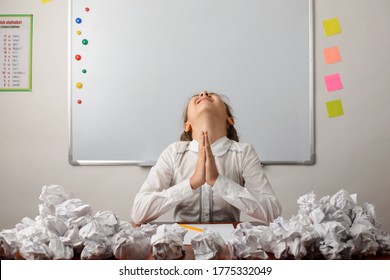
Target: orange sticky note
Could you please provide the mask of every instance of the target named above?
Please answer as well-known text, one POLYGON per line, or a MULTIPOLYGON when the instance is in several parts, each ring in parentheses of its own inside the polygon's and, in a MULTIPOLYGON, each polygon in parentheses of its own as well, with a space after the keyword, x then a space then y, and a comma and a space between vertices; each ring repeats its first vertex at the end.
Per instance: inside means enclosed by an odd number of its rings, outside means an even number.
POLYGON ((339 49, 336 45, 335 47, 325 48, 323 51, 326 64, 330 64, 335 63, 341 61, 341 57, 340 54, 339 49))
POLYGON ((336 35, 337 34, 341 33, 341 28, 339 22, 337 18, 330 18, 332 19, 324 20, 323 22, 323 26, 326 36, 336 35))
POLYGON ((342 101, 340 100, 334 100, 326 103, 327 113, 328 111, 328 117, 331 118, 340 116, 344 115, 343 107, 342 105, 342 101))

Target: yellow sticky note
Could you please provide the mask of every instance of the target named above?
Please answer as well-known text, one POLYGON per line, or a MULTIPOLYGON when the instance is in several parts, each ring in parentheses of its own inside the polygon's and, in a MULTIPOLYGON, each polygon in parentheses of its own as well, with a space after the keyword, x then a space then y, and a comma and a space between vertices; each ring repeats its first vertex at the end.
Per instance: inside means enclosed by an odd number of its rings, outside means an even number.
POLYGON ((324 56, 326 64, 330 64, 335 63, 341 61, 341 57, 340 54, 339 49, 336 45, 335 47, 325 48, 323 51, 324 56))
POLYGON ((342 32, 341 29, 339 22, 337 18, 330 18, 332 19, 324 20, 323 22, 323 26, 326 36, 329 36, 338 34, 342 32))
POLYGON ((334 100, 326 103, 327 110, 328 114, 328 117, 331 118, 340 116, 344 115, 343 107, 342 105, 342 101, 340 100, 334 100))
POLYGON ((41 3, 44 4, 45 4, 52 1, 53 0, 41 0, 41 3))

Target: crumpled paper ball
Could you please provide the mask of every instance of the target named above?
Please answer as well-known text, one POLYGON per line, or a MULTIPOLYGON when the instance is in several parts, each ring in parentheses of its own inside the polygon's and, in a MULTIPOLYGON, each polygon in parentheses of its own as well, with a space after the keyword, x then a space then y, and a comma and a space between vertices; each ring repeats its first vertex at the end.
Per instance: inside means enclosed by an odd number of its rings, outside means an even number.
POLYGON ((218 232, 211 231, 206 227, 203 232, 196 235, 191 239, 191 243, 194 254, 196 260, 207 260, 218 259, 221 254, 225 248, 225 242, 221 236, 218 232))
POLYGON ((127 223, 122 223, 119 230, 113 237, 111 243, 111 248, 116 259, 125 260, 129 260, 146 259, 151 251, 151 246, 150 242, 151 236, 155 234, 157 225, 144 224, 139 228, 133 228, 131 224, 127 223))
POLYGON ((156 234, 151 237, 151 243, 152 247, 153 255, 155 259, 163 260, 167 260, 180 259, 183 255, 183 241, 184 237, 188 230, 181 227, 176 223, 170 226, 164 224, 159 226, 157 230, 156 234))
POLYGON ((119 220, 115 213, 111 211, 99 211, 94 215, 93 220, 79 230, 79 236, 84 243, 84 247, 81 253, 81 259, 106 259, 112 257, 113 255, 111 248, 111 237, 113 237, 119 227, 119 220))
POLYGON ((41 196, 40 194, 39 199, 48 207, 57 205, 72 197, 72 194, 66 191, 62 186, 58 185, 48 185, 42 187, 41 196))
POLYGON ((237 225, 236 229, 232 233, 232 239, 227 241, 228 248, 232 259, 268 259, 268 255, 266 253, 261 247, 258 238, 259 234, 253 226, 248 222, 244 222, 237 225))

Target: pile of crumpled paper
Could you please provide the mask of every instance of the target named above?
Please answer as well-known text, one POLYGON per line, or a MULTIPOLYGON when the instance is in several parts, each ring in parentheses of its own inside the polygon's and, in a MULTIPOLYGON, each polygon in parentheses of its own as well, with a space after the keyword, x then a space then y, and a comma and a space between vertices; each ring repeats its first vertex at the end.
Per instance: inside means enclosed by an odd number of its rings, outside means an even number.
POLYGON ((11 259, 17 258, 30 259, 71 259, 77 254, 82 259, 105 259, 113 257, 120 259, 135 259, 146 258, 151 250, 150 237, 155 234, 156 226, 148 224, 134 229, 130 223, 119 220, 116 214, 111 211, 100 211, 94 214, 90 205, 83 203, 80 199, 75 198, 62 187, 58 185, 43 186, 39 199, 43 202, 39 206, 39 214, 35 219, 25 218, 12 229, 0 231, 0 258, 11 259))
MULTIPOLYGON (((43 186, 39 199, 43 202, 39 206, 39 215, 34 219, 26 217, 12 229, 7 229, 0 232, 0 259, 27 259, 31 260, 54 259, 71 259, 75 257, 82 259, 146 259, 152 251, 154 259, 178 259, 184 257, 183 240, 187 230, 177 224, 167 225, 146 224, 134 228, 130 222, 121 221, 113 211, 100 211, 94 214, 91 206, 74 197, 61 186, 57 185, 43 186)), ((195 257, 204 259, 216 258, 225 244, 217 233, 206 232, 196 236, 196 248, 195 257), (214 244, 223 244, 218 246, 214 244)))
POLYGON ((318 200, 313 192, 303 195, 297 200, 299 207, 298 213, 287 221, 280 217, 276 219, 268 226, 253 226, 249 223, 240 223, 232 234, 232 239, 227 242, 232 259, 268 259, 267 252, 272 254, 278 259, 315 259, 319 258, 332 259, 341 259, 362 258, 379 254, 384 255, 390 255, 390 236, 383 228, 376 218, 373 204, 366 203, 359 207, 356 202, 356 195, 351 195, 343 189, 332 196, 326 196, 318 200))
MULTIPOLYGON (((276 219, 268 226, 253 226, 250 222, 240 223, 232 233, 231 239, 225 242, 218 233, 206 230, 194 237, 191 241, 196 259, 217 259, 227 245, 232 259, 267 259, 270 252, 278 259, 341 259, 362 258, 378 254, 390 256, 390 236, 376 219, 374 206, 368 203, 358 206, 356 202, 356 195, 350 195, 344 189, 331 196, 326 196, 318 200, 313 192, 303 195, 297 200, 299 207, 298 213, 286 221, 281 217, 276 219)), ((146 259, 151 251, 156 259, 177 259, 183 257, 183 238, 187 231, 176 224, 170 226, 146 224, 136 228, 128 222, 120 221, 116 214, 111 211, 100 211, 94 214, 91 206, 74 197, 58 185, 43 186, 39 199, 43 202, 39 206, 39 215, 34 219, 26 217, 12 229, 7 229, 0 232, 0 259, 71 259, 75 256, 85 259, 105 259, 109 258, 124 259, 146 259)))

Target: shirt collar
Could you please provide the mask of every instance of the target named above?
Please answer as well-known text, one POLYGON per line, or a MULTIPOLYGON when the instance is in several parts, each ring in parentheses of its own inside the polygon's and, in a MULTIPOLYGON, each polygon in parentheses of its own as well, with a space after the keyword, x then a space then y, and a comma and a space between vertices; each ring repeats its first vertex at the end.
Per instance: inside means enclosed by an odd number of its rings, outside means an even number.
MULTIPOLYGON (((219 139, 211 145, 211 149, 214 156, 221 156, 225 154, 229 149, 231 145, 231 141, 228 137, 224 136, 223 137, 219 139)), ((196 140, 192 140, 189 145, 189 150, 193 152, 198 152, 198 143, 196 140)))

